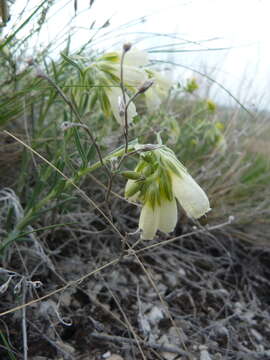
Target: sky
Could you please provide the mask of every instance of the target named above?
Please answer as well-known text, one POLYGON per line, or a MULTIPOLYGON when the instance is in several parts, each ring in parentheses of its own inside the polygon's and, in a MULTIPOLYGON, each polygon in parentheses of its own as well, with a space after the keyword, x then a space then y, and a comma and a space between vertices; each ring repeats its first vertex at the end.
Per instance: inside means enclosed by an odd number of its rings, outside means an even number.
MULTIPOLYGON (((77 15, 74 19, 74 0, 55 0, 53 6, 47 16, 47 23, 44 27, 42 32, 33 42, 33 52, 51 42, 56 43, 52 51, 56 56, 63 48, 67 28, 73 32, 71 45, 74 50, 95 35, 93 46, 98 50, 119 48, 120 44, 126 41, 133 42, 138 49, 151 50, 150 59, 168 60, 179 65, 173 68, 172 78, 180 82, 185 78, 191 76, 199 76, 196 71, 205 73, 221 84, 249 108, 269 108, 270 66, 269 16, 270 12, 270 0, 128 0, 95 0, 89 10, 89 0, 77 0, 77 15), (109 20, 110 25, 102 30, 99 28, 109 20), (170 49, 175 52, 164 53, 163 49, 170 49), (187 70, 187 67, 195 71, 187 70)), ((27 2, 29 11, 35 8, 41 1, 33 0, 21 0, 16 2, 11 11, 12 19, 6 30, 7 33, 15 20, 27 2)), ((232 98, 223 90, 217 86, 213 86, 209 94, 219 102, 233 104, 232 98)), ((29 32, 30 28, 24 30, 29 32)))

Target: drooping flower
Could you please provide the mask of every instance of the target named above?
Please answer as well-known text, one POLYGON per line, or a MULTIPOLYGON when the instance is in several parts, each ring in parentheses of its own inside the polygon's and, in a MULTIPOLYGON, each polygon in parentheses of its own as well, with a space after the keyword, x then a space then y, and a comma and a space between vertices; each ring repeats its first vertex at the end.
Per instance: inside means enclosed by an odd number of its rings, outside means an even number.
POLYGON ((152 207, 150 202, 146 202, 143 207, 141 213, 139 223, 139 227, 142 231, 141 238, 145 240, 149 239, 153 239, 155 235, 157 230, 164 231, 162 232, 168 233, 173 231, 176 225, 177 219, 177 208, 175 198, 171 202, 165 199, 158 205, 152 207))
MULTIPOLYGON (((101 84, 108 83, 108 86, 119 85, 121 81, 121 62, 122 54, 124 54, 122 73, 124 86, 129 94, 138 94, 143 84, 149 83, 153 84, 143 94, 148 112, 152 113, 156 111, 167 96, 172 85, 172 82, 167 77, 162 75, 157 71, 144 67, 149 63, 148 54, 135 48, 129 46, 131 44, 124 44, 124 53, 123 50, 106 53, 102 56, 93 64, 96 71, 96 75, 99 79, 101 84), (128 49, 125 52, 125 45, 128 45, 128 49)), ((121 121, 117 107, 116 94, 117 90, 105 90, 109 101, 113 108, 111 110, 120 125, 121 121)), ((136 110, 134 104, 131 104, 132 109, 128 110, 131 114, 129 117, 129 121, 133 118, 136 110)), ((107 112, 109 115, 110 111, 107 112)))
MULTIPOLYGON (((125 54, 124 64, 126 65, 140 67, 147 65, 149 63, 148 54, 145 52, 140 50, 133 47, 125 54)), ((101 59, 104 60, 120 64, 122 53, 121 49, 120 51, 114 51, 109 53, 105 53, 102 57, 101 59)))
MULTIPOLYGON (((124 64, 123 71, 123 78, 124 82, 127 86, 136 87, 140 86, 141 84, 147 80, 147 76, 146 72, 142 69, 136 66, 133 66, 124 64)), ((115 75, 120 79, 120 65, 118 64, 113 64, 112 63, 111 68, 115 75)))
POLYGON ((210 209, 209 201, 207 196, 200 186, 197 183, 188 173, 183 172, 180 177, 172 173, 171 175, 173 192, 174 195, 188 216, 195 219, 202 217, 205 213, 209 211, 210 209))
POLYGON ((158 230, 168 233, 174 230, 177 222, 177 210, 176 199, 189 217, 195 219, 199 218, 211 210, 207 195, 189 174, 186 169, 179 161, 171 150, 164 145, 159 148, 142 154, 135 171, 140 177, 138 180, 129 179, 126 186, 125 193, 126 198, 135 201, 140 201, 143 205, 139 222, 139 227, 142 231, 141 236, 142 239, 152 239, 158 230))
MULTIPOLYGON (((123 66, 123 75, 124 83, 128 86, 137 87, 147 80, 148 76, 144 69, 141 68, 149 63, 148 58, 148 54, 135 48, 131 48, 125 55, 123 66)), ((115 52, 107 53, 103 55, 97 63, 97 66, 102 70, 106 72, 112 72, 120 81, 120 74, 121 70, 120 67, 122 51, 115 51, 115 52)))
POLYGON ((135 48, 131 48, 131 49, 125 56, 125 63, 126 65, 135 66, 139 67, 147 65, 149 62, 148 55, 146 52, 139 50, 135 48))
POLYGON ((152 87, 145 93, 145 99, 147 108, 149 112, 153 112, 157 110, 160 106, 163 100, 168 96, 170 88, 173 86, 172 82, 167 78, 156 71, 151 70, 147 70, 149 78, 153 79, 154 83, 152 87))
MULTIPOLYGON (((92 67, 94 69, 96 78, 96 83, 100 83, 103 89, 98 90, 98 97, 101 104, 101 107, 105 115, 108 116, 112 113, 119 124, 123 126, 124 119, 120 114, 119 103, 123 105, 122 99, 123 95, 119 86, 121 81, 121 61, 122 51, 106 53, 95 62, 92 67)), ((126 51, 123 64, 123 79, 124 85, 127 90, 125 93, 126 103, 129 103, 129 97, 127 93, 132 94, 137 93, 141 85, 147 82, 148 76, 147 72, 141 67, 148 63, 147 53, 131 48, 130 50, 126 51)), ((127 114, 128 112, 128 123, 131 123, 133 118, 137 115, 135 104, 131 102, 128 107, 127 114)))
MULTIPOLYGON (((109 100, 111 106, 111 110, 115 118, 119 124, 123 126, 124 122, 124 117, 121 117, 120 112, 120 104, 122 100, 122 92, 120 88, 116 87, 107 87, 109 88, 105 88, 105 93, 109 100)), ((137 115, 135 104, 132 101, 129 105, 127 112, 128 118, 128 123, 131 123, 133 118, 137 115)), ((129 96, 125 93, 127 103, 129 100, 129 96)))

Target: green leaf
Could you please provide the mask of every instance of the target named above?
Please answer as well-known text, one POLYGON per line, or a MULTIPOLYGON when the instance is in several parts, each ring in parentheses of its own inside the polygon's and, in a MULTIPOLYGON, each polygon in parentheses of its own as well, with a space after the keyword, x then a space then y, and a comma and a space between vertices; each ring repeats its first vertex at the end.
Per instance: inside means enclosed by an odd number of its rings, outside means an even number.
POLYGON ((135 171, 121 171, 119 174, 124 176, 125 177, 129 179, 136 180, 138 180, 142 179, 142 176, 135 171))
POLYGON ((74 127, 73 130, 75 141, 76 146, 81 158, 83 165, 83 167, 86 167, 88 162, 87 158, 87 154, 85 152, 81 143, 80 137, 79 133, 78 128, 74 127))
POLYGON ((87 152, 86 153, 87 163, 88 163, 94 159, 96 153, 96 149, 94 145, 93 144, 90 146, 88 145, 89 148, 87 152))
POLYGON ((109 117, 111 113, 111 107, 110 102, 107 95, 106 94, 103 89, 99 89, 99 99, 102 111, 103 111, 106 117, 109 117))
POLYGON ((128 198, 132 197, 134 195, 138 192, 139 192, 141 188, 141 184, 139 182, 135 182, 135 180, 133 183, 128 186, 128 188, 125 193, 125 197, 128 198))
POLYGON ((23 27, 29 23, 34 16, 43 6, 45 4, 49 1, 48 0, 44 0, 30 15, 13 33, 9 36, 8 36, 6 40, 0 44, 0 50, 5 46, 12 41, 13 37, 14 39, 15 37, 23 27))
POLYGON ((66 55, 62 52, 61 55, 66 62, 67 62, 79 71, 81 77, 83 78, 84 74, 83 67, 81 66, 77 63, 70 57, 66 55))

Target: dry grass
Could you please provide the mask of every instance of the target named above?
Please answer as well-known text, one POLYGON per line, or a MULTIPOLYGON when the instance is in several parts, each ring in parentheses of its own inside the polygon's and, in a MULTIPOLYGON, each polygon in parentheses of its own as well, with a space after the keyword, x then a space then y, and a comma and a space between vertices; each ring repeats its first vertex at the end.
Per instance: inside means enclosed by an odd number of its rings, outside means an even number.
MULTIPOLYGON (((154 242, 138 242, 138 221, 140 208, 126 201, 123 196, 125 180, 115 176, 110 194, 110 203, 106 202, 108 180, 102 168, 82 177, 77 176, 86 150, 91 165, 99 159, 84 133, 72 131, 62 134, 61 125, 62 121, 74 121, 69 100, 65 102, 65 96, 72 100, 71 105, 88 94, 82 86, 78 68, 62 58, 49 62, 45 51, 37 56, 36 62, 52 80, 49 85, 36 76, 36 68, 23 64, 14 80, 14 55, 11 50, 17 45, 19 54, 24 50, 20 39, 7 38, 5 45, 10 47, 10 53, 1 59, 1 107, 0 122, 3 130, 8 129, 17 139, 4 132, 0 132, 0 229, 1 243, 0 294, 0 359, 44 360, 49 359, 99 360, 117 354, 119 359, 212 360, 265 360, 270 358, 269 265, 269 220, 270 216, 269 183, 269 146, 266 135, 268 114, 249 114, 240 108, 209 108, 207 101, 182 89, 175 89, 155 114, 144 116, 144 105, 140 103, 141 119, 130 130, 130 138, 138 137, 143 144, 156 142, 156 132, 162 130, 163 140, 171 146, 209 195, 213 210, 201 223, 189 221, 182 210, 176 230, 168 236, 160 232, 154 242)), ((102 153, 106 154, 123 143, 122 131, 104 117, 98 105, 86 109, 79 107, 81 119, 90 126, 101 145, 102 153)), ((128 169, 134 167, 137 158, 129 157, 125 165, 128 169)), ((94 57, 91 45, 84 52, 90 58, 94 57)), ((49 9, 45 6, 42 21, 49 9)), ((31 13, 28 22, 35 21, 31 13)), ((43 24, 40 20, 35 32, 43 24)))

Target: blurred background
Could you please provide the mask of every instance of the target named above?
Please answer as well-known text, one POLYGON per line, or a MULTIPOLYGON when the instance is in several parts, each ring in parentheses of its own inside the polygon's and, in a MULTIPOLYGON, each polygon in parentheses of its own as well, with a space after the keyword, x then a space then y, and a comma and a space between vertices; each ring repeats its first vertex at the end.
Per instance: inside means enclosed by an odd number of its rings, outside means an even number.
MULTIPOLYGON (((270 81, 269 0, 165 0, 0 0, 0 296, 0 359, 44 360, 59 359, 83 360, 196 359, 261 360, 270 359, 269 339, 270 335, 270 262, 270 146, 269 87, 270 81), (139 220, 143 204, 130 203, 125 197, 126 175, 133 176, 141 154, 134 150, 134 144, 160 144, 158 140, 171 149, 208 196, 212 210, 199 220, 190 219, 179 203, 176 228, 169 234, 158 230, 153 241, 140 241, 139 220), (125 91, 134 101, 128 135, 120 116, 119 105, 125 91), (133 43, 123 65, 124 80, 121 84, 121 51, 123 43, 133 43), (143 81, 154 83, 144 94, 137 94, 143 81), (132 63, 132 50, 136 48, 145 52, 133 52, 136 62, 132 63)), ((170 177, 164 182, 146 172, 138 178, 163 201, 165 192, 170 188, 170 177)), ((150 153, 146 161, 152 162, 150 153)))
MULTIPOLYGON (((190 77, 190 73, 194 70, 208 75, 220 83, 250 109, 257 109, 269 108, 269 93, 268 86, 270 78, 269 60, 270 54, 268 23, 268 15, 270 11, 270 3, 266 0, 196 0, 186 1, 178 0, 156 1, 152 0, 146 1, 141 0, 133 1, 117 0, 113 1, 99 0, 94 1, 82 0, 73 1, 66 0, 48 1, 48 12, 43 11, 44 19, 40 18, 40 22, 47 20, 40 32, 31 38, 31 45, 27 47, 26 52, 27 56, 33 56, 42 48, 50 47, 49 55, 56 58, 65 46, 67 37, 70 37, 72 51, 76 51, 86 42, 91 41, 91 47, 98 50, 119 48, 123 41, 131 41, 139 48, 149 51, 153 60, 164 60, 177 64, 173 69, 172 78, 180 81, 185 77, 190 77)), ((10 9, 11 20, 3 30, 2 35, 6 36, 25 19, 25 15, 30 14, 40 4, 34 0, 14 1, 10 9)), ((217 86, 211 86, 211 96, 216 101, 223 104, 231 104, 231 97, 223 91, 217 91, 217 86)), ((34 31, 33 24, 29 23, 18 32, 17 37, 22 38, 34 31)))

